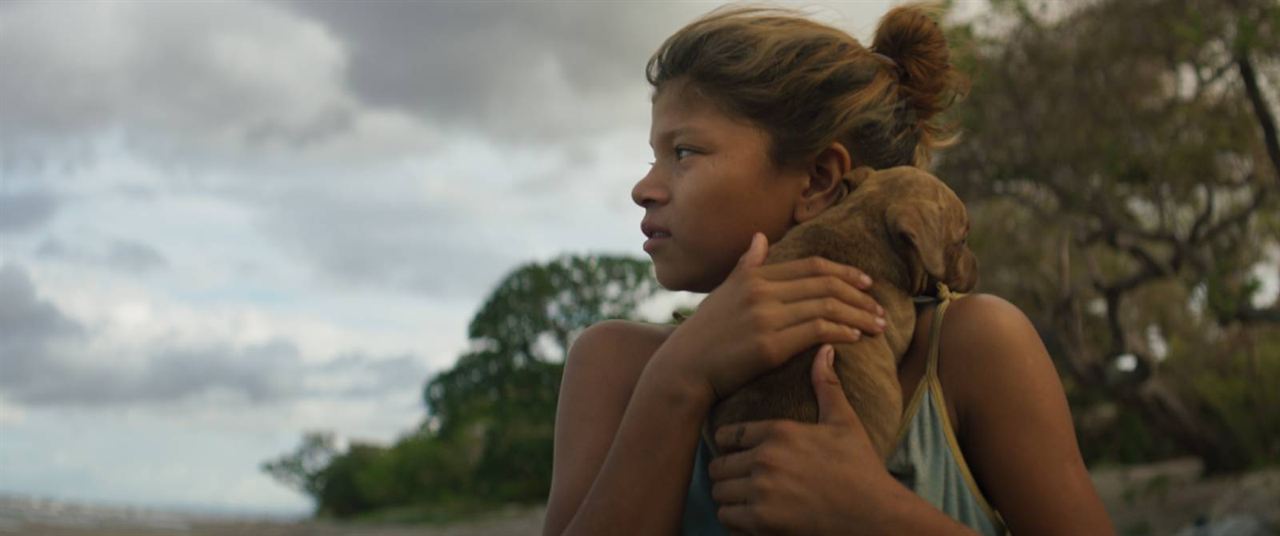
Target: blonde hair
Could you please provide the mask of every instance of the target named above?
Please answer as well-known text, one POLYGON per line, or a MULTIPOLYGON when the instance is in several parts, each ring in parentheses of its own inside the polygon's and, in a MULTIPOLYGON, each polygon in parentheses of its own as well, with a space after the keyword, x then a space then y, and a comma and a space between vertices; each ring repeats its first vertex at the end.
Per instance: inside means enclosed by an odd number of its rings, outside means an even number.
POLYGON ((836 140, 850 151, 855 167, 864 165, 879 169, 901 165, 927 167, 932 149, 952 144, 957 137, 935 117, 968 91, 968 80, 952 67, 945 37, 934 17, 940 10, 932 5, 911 4, 894 8, 881 18, 870 50, 842 30, 804 18, 798 12, 776 8, 736 7, 715 10, 671 35, 648 60, 645 73, 656 97, 668 82, 683 80, 731 115, 744 118, 770 134, 772 144, 770 157, 774 165, 784 169, 811 159, 836 140))

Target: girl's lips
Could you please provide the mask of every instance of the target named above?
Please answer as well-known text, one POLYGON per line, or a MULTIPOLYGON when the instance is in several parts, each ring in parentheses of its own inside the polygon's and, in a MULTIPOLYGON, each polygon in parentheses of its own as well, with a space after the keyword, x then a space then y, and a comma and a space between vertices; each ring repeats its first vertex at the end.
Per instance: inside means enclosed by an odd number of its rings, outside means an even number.
POLYGON ((652 252, 652 250, 670 238, 670 236, 660 234, 652 237, 645 241, 642 248, 647 252, 652 252))

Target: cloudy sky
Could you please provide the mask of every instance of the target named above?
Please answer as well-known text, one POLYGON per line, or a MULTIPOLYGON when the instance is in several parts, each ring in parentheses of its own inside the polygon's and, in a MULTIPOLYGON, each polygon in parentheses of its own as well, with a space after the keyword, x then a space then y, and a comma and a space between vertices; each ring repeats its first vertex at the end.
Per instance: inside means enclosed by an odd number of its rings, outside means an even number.
MULTIPOLYGON (((305 2, 0 2, 0 281, 0 493, 149 506, 302 513, 308 500, 259 472, 259 463, 295 448, 304 430, 331 429, 343 437, 388 442, 423 419, 419 389, 431 373, 448 367, 466 344, 465 325, 490 287, 516 265, 565 253, 606 252, 644 256, 630 187, 646 170, 649 105, 643 63, 664 37, 716 4, 305 2)), ((889 1, 804 4, 817 18, 838 24, 866 42, 889 1)))

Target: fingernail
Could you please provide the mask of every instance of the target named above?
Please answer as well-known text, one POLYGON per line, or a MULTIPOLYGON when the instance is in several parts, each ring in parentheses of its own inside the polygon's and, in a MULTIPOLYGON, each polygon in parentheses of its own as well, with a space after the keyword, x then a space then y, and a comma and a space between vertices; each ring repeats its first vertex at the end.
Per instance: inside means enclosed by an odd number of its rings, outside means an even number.
POLYGON ((864 285, 869 286, 873 283, 871 279, 868 275, 864 274, 861 276, 861 280, 864 285))
POLYGON ((834 348, 830 345, 826 345, 823 351, 823 357, 824 365, 829 369, 833 369, 834 357, 834 348))
POLYGON ((884 328, 886 325, 886 320, 883 318, 879 317, 875 319, 875 322, 879 327, 884 328))
POLYGON ((885 311, 882 306, 878 305, 877 306, 877 311, 880 316, 884 316, 885 315, 885 311))

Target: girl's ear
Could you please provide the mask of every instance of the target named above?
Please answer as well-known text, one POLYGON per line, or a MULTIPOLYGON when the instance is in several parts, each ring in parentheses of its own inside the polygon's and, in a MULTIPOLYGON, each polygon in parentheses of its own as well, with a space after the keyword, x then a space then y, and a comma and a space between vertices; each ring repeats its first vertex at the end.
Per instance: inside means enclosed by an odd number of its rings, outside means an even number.
POLYGON ((851 156, 845 147, 840 142, 834 142, 818 154, 807 169, 807 181, 793 211, 793 217, 798 222, 803 222, 813 218, 840 199, 841 194, 847 191, 841 184, 845 175, 849 172, 852 166, 851 156))

